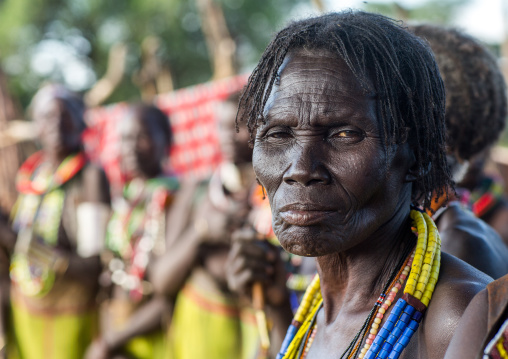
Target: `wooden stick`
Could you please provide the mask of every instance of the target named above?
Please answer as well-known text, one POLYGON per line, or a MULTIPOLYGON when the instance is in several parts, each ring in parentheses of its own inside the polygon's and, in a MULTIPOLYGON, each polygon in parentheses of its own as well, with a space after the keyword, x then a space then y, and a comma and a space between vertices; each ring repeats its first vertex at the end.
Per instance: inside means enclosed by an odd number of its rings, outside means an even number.
POLYGON ((266 315, 264 311, 264 293, 262 284, 260 282, 256 282, 253 284, 252 293, 253 307, 254 307, 257 325, 260 337, 260 341, 262 350, 267 352, 270 346, 270 340, 268 330, 267 320, 266 315))

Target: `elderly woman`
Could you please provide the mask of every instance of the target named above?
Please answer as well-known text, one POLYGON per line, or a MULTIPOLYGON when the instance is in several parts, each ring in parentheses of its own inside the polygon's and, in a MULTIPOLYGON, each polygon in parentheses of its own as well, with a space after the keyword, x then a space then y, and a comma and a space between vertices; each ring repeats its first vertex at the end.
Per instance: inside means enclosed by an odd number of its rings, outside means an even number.
POLYGON ((97 331, 96 297, 98 289, 98 279, 101 268, 99 254, 102 248, 109 211, 109 188, 103 171, 88 162, 83 150, 81 136, 86 127, 83 116, 85 108, 81 99, 62 86, 49 85, 39 90, 32 102, 32 115, 42 147, 41 151, 28 158, 19 170, 16 183, 19 195, 13 214, 13 226, 18 235, 11 262, 12 346, 16 354, 11 353, 8 357, 28 359, 49 358, 59 359, 82 358, 85 350, 97 331))
MULTIPOLYGON (((495 59, 487 48, 471 37, 457 30, 431 25, 421 25, 410 28, 419 36, 428 41, 435 55, 445 87, 447 96, 445 121, 447 132, 446 136, 448 160, 454 180, 459 186, 456 198, 454 193, 448 194, 453 197, 446 207, 438 210, 434 217, 442 238, 442 250, 463 260, 492 277, 496 279, 508 273, 508 247, 494 230, 484 222, 478 219, 470 212, 463 209, 463 203, 468 205, 471 198, 473 212, 504 234, 508 212, 500 192, 504 188, 498 183, 484 177, 482 165, 488 156, 490 147, 495 143, 505 125, 507 110, 507 103, 504 79, 495 59)), ((436 208, 444 202, 437 200, 436 208)))
MULTIPOLYGON (((274 231, 283 247, 291 253, 317 258, 318 275, 305 294, 280 350, 279 358, 333 358, 337 357, 382 358, 442 358, 460 316, 473 295, 486 286, 489 278, 454 257, 441 253, 438 235, 432 220, 411 204, 422 203, 425 209, 430 208, 432 192, 440 194, 449 187, 451 181, 445 157, 444 140, 444 90, 437 66, 430 51, 421 40, 385 17, 361 12, 343 12, 296 22, 281 31, 269 45, 251 77, 240 103, 240 119, 246 120, 254 141, 253 164, 257 177, 266 190, 272 210, 274 231)), ((275 296, 267 295, 267 305, 271 306, 275 296)), ((267 282, 266 293, 272 290, 267 282)), ((273 319, 280 313, 273 311, 273 319)))

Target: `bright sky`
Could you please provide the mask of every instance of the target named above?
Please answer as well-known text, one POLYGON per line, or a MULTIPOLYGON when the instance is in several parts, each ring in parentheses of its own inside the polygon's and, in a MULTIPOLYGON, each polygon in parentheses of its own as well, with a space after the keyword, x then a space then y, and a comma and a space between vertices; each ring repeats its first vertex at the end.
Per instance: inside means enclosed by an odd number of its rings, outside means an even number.
MULTIPOLYGON (((459 10, 453 25, 462 28, 463 30, 485 42, 490 43, 500 43, 503 37, 503 10, 502 5, 503 1, 508 3, 508 0, 470 0, 470 3, 464 6, 464 8, 459 10)), ((328 10, 333 11, 351 8, 359 8, 364 1, 360 0, 324 0, 328 10)), ((423 0, 397 0, 400 4, 407 7, 411 7, 426 2, 423 0)), ((393 2, 393 0, 367 0, 371 3, 384 3, 393 2)))

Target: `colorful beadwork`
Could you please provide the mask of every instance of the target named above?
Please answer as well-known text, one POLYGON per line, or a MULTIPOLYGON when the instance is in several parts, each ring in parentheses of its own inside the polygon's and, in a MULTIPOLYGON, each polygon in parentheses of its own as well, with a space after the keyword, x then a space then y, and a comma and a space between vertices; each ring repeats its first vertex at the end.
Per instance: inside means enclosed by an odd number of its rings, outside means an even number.
POLYGON ((491 211, 495 206, 503 196, 503 191, 504 187, 501 180, 499 178, 491 177, 486 177, 481 181, 480 186, 471 193, 470 198, 472 210, 475 215, 479 218, 481 218, 491 211))
POLYGON ((80 152, 70 155, 63 160, 53 175, 44 181, 35 181, 33 177, 35 172, 39 169, 43 161, 43 152, 39 151, 30 156, 22 165, 18 171, 16 181, 16 187, 19 193, 24 194, 30 194, 41 195, 54 189, 59 187, 72 178, 83 168, 87 161, 86 155, 84 153, 80 152))
MULTIPOLYGON (((439 276, 441 243, 438 231, 432 219, 425 213, 412 209, 410 215, 418 235, 416 248, 403 265, 398 274, 390 285, 388 290, 384 292, 376 302, 368 322, 371 329, 354 339, 350 346, 355 346, 347 358, 353 358, 357 354, 360 359, 397 359, 408 344, 412 336, 416 331, 430 301, 439 276), (385 323, 380 327, 384 316, 392 304, 406 279, 403 295, 393 307, 385 323), (359 345, 365 340, 365 344, 358 353, 359 345), (359 338, 359 343, 355 344, 359 338)), ((307 354, 313 339, 315 335, 315 319, 322 304, 319 277, 316 276, 304 295, 302 302, 288 330, 277 359, 295 359, 307 354)))
POLYGON ((63 160, 54 173, 51 167, 43 164, 43 152, 38 152, 28 158, 18 171, 16 185, 20 195, 13 211, 13 227, 18 233, 15 251, 12 258, 10 272, 11 279, 26 296, 43 296, 49 292, 53 286, 55 279, 54 265, 57 258, 52 251, 38 245, 37 241, 42 240, 45 245, 53 247, 57 245, 58 237, 65 197, 65 191, 61 186, 74 177, 86 164, 86 156, 82 153, 71 154, 63 160))

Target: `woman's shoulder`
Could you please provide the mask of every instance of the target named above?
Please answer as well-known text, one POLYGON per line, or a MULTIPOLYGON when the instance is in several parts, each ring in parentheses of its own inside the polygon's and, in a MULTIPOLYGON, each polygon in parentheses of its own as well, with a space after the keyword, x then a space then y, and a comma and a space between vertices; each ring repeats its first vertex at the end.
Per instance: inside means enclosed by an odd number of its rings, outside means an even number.
POLYGON ((467 308, 459 323, 458 328, 454 335, 446 354, 445 359, 451 359, 458 358, 471 359, 479 357, 485 346, 495 335, 498 329, 508 317, 508 275, 488 284, 486 289, 476 295, 467 308))
POLYGON ((426 314, 423 333, 429 354, 431 358, 443 356, 462 316, 468 305, 476 294, 484 289, 493 279, 459 259, 445 253, 442 256, 440 276, 433 297, 426 314))
POLYGON ((442 241, 442 250, 461 259, 480 270, 495 278, 499 278, 508 272, 508 264, 505 258, 508 258, 508 249, 505 245, 500 237, 488 224, 474 216, 472 212, 464 209, 459 204, 451 204, 443 213, 439 220, 439 229, 442 241))

